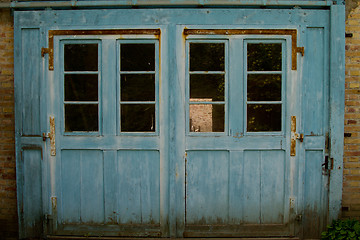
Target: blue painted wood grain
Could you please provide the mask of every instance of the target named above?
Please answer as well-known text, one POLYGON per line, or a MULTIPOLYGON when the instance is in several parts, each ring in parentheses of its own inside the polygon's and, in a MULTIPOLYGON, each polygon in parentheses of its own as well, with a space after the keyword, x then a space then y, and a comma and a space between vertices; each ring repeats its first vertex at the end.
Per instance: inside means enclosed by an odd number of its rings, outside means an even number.
POLYGON ((324 135, 324 124, 327 117, 327 110, 325 107, 325 101, 327 101, 324 87, 326 78, 325 77, 325 72, 327 69, 325 63, 326 48, 325 39, 325 32, 324 28, 307 28, 306 35, 306 54, 304 57, 305 62, 304 67, 303 88, 301 89, 303 93, 303 103, 302 108, 304 115, 303 122, 304 128, 303 130, 305 135, 324 135))
POLYGON ((101 151, 93 150, 63 150, 61 162, 62 196, 61 200, 62 204, 62 221, 65 223, 75 223, 79 222, 84 223, 104 223, 104 187, 105 187, 103 179, 104 166, 103 161, 103 154, 101 151))
POLYGON ((322 165, 324 158, 323 151, 309 150, 305 152, 305 172, 304 195, 304 236, 305 238, 314 237, 320 237, 319 229, 321 229, 324 227, 325 217, 326 215, 324 211, 328 206, 323 202, 327 200, 323 198, 324 191, 328 190, 323 186, 328 183, 323 181, 327 179, 322 174, 322 165))
POLYGON ((228 183, 229 177, 229 153, 226 151, 189 151, 187 156, 186 171, 186 224, 217 224, 228 223, 229 207, 228 203, 229 193, 228 183))
POLYGON ((22 92, 21 97, 23 101, 22 118, 22 134, 24 135, 41 136, 40 121, 40 97, 41 93, 40 76, 40 67, 41 55, 38 53, 41 52, 40 41, 40 31, 37 27, 33 29, 23 29, 21 32, 22 45, 21 43, 22 71, 21 73, 22 77, 22 92))
POLYGON ((188 151, 186 166, 186 224, 196 224, 200 225, 213 224, 280 224, 284 223, 284 215, 289 213, 285 210, 286 192, 285 151, 238 151, 234 152, 222 151, 188 151))
POLYGON ((143 151, 119 150, 117 153, 117 181, 119 182, 118 195, 118 211, 115 212, 118 216, 118 222, 124 224, 139 224, 143 223, 154 224, 159 224, 160 216, 160 176, 159 155, 159 151, 143 151))
POLYGON ((331 145, 330 154, 334 161, 334 167, 330 178, 329 201, 329 217, 330 221, 338 218, 341 213, 341 209, 343 174, 343 160, 344 128, 345 88, 344 80, 345 78, 345 48, 343 47, 345 44, 345 37, 343 33, 345 32, 345 5, 337 5, 331 7, 330 22, 331 20, 330 41, 330 50, 331 48, 330 57, 330 100, 329 104, 330 114, 330 122, 329 126, 330 132, 330 143, 331 145))
POLYGON ((288 198, 286 198, 286 189, 289 185, 289 181, 286 177, 287 173, 286 164, 285 151, 261 151, 261 209, 261 224, 279 224, 284 223, 284 215, 288 213, 286 209, 287 205, 284 203, 288 202, 288 198))
POLYGON ((23 181, 21 181, 23 184, 23 195, 17 197, 23 198, 23 203, 22 210, 24 214, 21 216, 20 221, 22 222, 24 229, 24 236, 35 237, 39 236, 42 232, 43 228, 43 223, 42 225, 44 211, 43 207, 42 190, 43 192, 42 183, 43 183, 42 174, 43 167, 42 160, 42 153, 41 149, 24 149, 22 152, 22 170, 21 174, 23 177, 23 181))

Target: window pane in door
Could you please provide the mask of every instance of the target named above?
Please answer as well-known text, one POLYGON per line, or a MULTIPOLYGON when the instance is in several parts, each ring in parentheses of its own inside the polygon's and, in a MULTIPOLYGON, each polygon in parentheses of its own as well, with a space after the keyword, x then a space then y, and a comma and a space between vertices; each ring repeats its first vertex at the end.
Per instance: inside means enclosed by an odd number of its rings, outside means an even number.
POLYGON ((137 44, 121 44, 120 51, 121 58, 120 61, 120 67, 121 71, 155 71, 155 44, 135 43, 137 44))
POLYGON ((121 132, 155 132, 155 104, 121 104, 121 132))
POLYGON ((281 131, 281 104, 247 104, 247 132, 254 132, 275 131, 281 131))
POLYGON ((121 74, 121 101, 155 101, 155 74, 121 74))
POLYGON ((190 132, 224 132, 225 124, 224 113, 225 111, 224 104, 190 104, 190 122, 189 120, 190 128, 190 132))
POLYGON ((224 71, 225 67, 225 43, 190 43, 190 71, 224 71))
POLYGON ((98 44, 64 44, 64 71, 98 71, 98 44))
POLYGON ((247 71, 281 71, 282 65, 282 45, 278 43, 252 43, 247 45, 247 71))
POLYGON ((196 101, 200 99, 208 99, 211 101, 224 101, 225 83, 225 79, 223 74, 191 74, 190 77, 190 101, 196 101))
POLYGON ((281 101, 281 87, 282 83, 280 74, 249 74, 247 78, 247 101, 281 101))
POLYGON ((98 104, 65 104, 65 132, 84 131, 98 131, 98 104))
POLYGON ((65 77, 65 101, 97 101, 98 99, 98 75, 96 74, 66 74, 65 77))

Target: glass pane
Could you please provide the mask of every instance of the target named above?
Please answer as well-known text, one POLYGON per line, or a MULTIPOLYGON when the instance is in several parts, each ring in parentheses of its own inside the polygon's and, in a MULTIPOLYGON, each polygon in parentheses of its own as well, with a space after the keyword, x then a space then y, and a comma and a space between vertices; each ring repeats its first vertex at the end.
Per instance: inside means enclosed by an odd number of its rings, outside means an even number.
POLYGON ((121 44, 121 51, 120 49, 121 57, 121 71, 155 71, 155 44, 121 44))
POLYGON ((200 101, 224 101, 224 94, 225 88, 224 83, 225 83, 224 79, 224 75, 220 74, 191 74, 190 77, 190 101, 195 101, 201 99, 203 100, 200 101))
POLYGON ((82 131, 98 131, 98 104, 65 104, 65 132, 82 131))
POLYGON ((97 101, 98 99, 98 75, 96 74, 66 74, 65 77, 65 101, 97 101))
POLYGON ((97 71, 98 69, 98 45, 96 44, 65 44, 64 47, 64 67, 65 71, 97 71))
POLYGON ((190 71, 224 71, 225 59, 225 43, 190 43, 190 71))
POLYGON ((155 104, 121 104, 121 132, 155 132, 155 104))
POLYGON ((261 43, 257 44, 247 44, 247 65, 248 71, 281 71, 282 59, 282 48, 281 44, 268 44, 261 43))
POLYGON ((121 101, 155 101, 155 74, 122 74, 121 77, 121 101))
POLYGON ((189 123, 191 132, 224 132, 225 117, 224 104, 190 104, 190 119, 189 123))
POLYGON ((247 109, 247 132, 254 132, 275 131, 281 131, 281 104, 248 104, 247 109))
POLYGON ((249 74, 247 80, 247 100, 250 101, 281 101, 281 75, 279 74, 249 74))

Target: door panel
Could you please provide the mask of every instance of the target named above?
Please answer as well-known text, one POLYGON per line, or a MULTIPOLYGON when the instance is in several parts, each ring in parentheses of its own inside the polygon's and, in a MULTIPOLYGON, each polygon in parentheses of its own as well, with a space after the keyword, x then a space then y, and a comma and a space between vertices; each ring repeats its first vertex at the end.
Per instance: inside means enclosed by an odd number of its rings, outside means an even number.
POLYGON ((96 150, 63 150, 61 154, 61 161, 62 197, 61 201, 62 205, 62 222, 67 224, 70 223, 104 223, 104 190, 105 186, 103 181, 104 177, 104 163, 102 151, 96 150))
POLYGON ((123 224, 141 223, 142 224, 160 224, 160 197, 158 193, 160 192, 160 160, 158 151, 147 151, 121 150, 117 152, 117 173, 119 186, 117 191, 118 193, 118 211, 113 211, 118 217, 118 223, 123 224))
POLYGON ((186 161, 186 224, 224 224, 229 223, 229 171, 230 167, 229 160, 229 151, 188 151, 186 161))

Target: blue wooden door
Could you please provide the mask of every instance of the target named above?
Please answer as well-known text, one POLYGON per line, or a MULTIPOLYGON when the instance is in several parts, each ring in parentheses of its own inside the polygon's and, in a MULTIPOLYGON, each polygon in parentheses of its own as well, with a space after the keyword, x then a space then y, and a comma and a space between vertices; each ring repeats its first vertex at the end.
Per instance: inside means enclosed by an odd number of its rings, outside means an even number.
POLYGON ((52 84, 54 97, 51 101, 53 113, 50 117, 55 119, 56 153, 50 152, 56 157, 55 168, 55 192, 57 204, 57 224, 54 230, 56 234, 105 235, 130 236, 160 236, 160 175, 159 110, 159 40, 153 36, 132 35, 121 39, 117 36, 96 35, 75 38, 74 34, 55 40, 55 53, 57 57, 55 61, 54 80, 52 84))
MULTIPOLYGON (((38 76, 41 91, 30 91, 39 98, 42 105, 41 126, 45 144, 40 136, 36 141, 38 151, 28 151, 32 138, 23 137, 23 159, 35 168, 41 164, 43 176, 22 192, 27 193, 33 189, 42 193, 42 204, 36 217, 38 227, 43 215, 47 216, 43 233, 53 235, 158 237, 245 237, 282 236, 317 237, 326 222, 327 208, 328 170, 322 164, 328 159, 329 107, 329 11, 274 9, 230 9, 131 9, 25 12, 17 12, 17 48, 21 50, 17 59, 25 78, 16 78, 24 90, 31 83, 32 76, 38 76), (44 58, 31 61, 35 51, 43 46, 44 58), (37 66, 36 74, 24 67, 27 62, 37 66), (38 47, 30 52, 32 43, 38 47), (44 156, 44 161, 38 161, 39 156, 44 156), (42 25, 35 31, 36 24, 42 25), (27 42, 32 37, 36 40, 27 42)), ((30 168, 25 164, 23 175, 28 178, 31 174, 30 168)), ((26 117, 34 110, 21 105, 26 117)), ((31 201, 24 201, 28 209, 31 201)))
POLYGON ((290 39, 286 37, 259 35, 255 37, 248 34, 238 35, 230 30, 230 36, 217 36, 213 40, 214 34, 221 34, 221 29, 216 32, 205 32, 199 37, 196 32, 189 34, 186 41, 186 83, 185 142, 185 236, 194 237, 205 237, 210 232, 215 236, 227 237, 236 236, 291 236, 293 229, 290 222, 291 200, 293 184, 292 165, 296 165, 297 158, 290 155, 290 116, 296 114, 297 104, 294 100, 296 96, 290 74, 291 64, 288 55, 291 51, 290 39))

